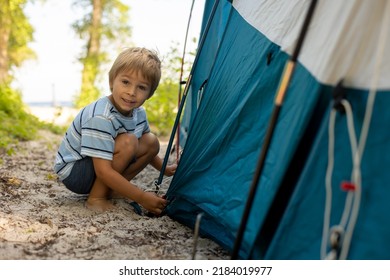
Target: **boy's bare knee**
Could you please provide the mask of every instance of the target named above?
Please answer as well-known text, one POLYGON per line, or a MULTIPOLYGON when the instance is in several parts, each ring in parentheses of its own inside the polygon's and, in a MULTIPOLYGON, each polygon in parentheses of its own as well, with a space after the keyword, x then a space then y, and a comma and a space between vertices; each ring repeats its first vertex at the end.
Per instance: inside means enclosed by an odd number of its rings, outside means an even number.
POLYGON ((125 133, 118 135, 116 139, 115 140, 115 150, 116 152, 135 153, 138 148, 138 141, 137 137, 133 134, 125 133))
POLYGON ((153 134, 151 133, 145 133, 140 139, 140 145, 141 145, 146 148, 147 151, 154 156, 158 154, 160 149, 160 146, 158 138, 153 134))

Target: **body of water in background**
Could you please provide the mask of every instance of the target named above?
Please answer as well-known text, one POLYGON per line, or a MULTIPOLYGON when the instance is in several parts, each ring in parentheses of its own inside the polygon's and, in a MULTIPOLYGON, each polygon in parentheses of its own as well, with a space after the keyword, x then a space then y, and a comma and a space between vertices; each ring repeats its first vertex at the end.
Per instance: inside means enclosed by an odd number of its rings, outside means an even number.
POLYGON ((48 102, 26 102, 26 104, 30 107, 66 107, 73 108, 74 106, 73 102, 71 101, 60 101, 56 102, 50 101, 48 102))
POLYGON ((66 126, 70 125, 70 124, 79 111, 79 109, 76 109, 71 101, 60 101, 56 102, 26 102, 28 112, 37 117, 42 121, 55 124, 55 125, 66 126))

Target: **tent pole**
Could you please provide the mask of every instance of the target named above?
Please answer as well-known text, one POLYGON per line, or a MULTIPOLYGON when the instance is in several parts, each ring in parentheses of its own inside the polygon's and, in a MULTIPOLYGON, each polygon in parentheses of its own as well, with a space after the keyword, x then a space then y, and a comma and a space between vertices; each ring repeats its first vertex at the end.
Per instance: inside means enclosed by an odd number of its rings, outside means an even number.
MULTIPOLYGON (((183 82, 184 63, 185 59, 186 49, 188 38, 189 29, 191 21, 192 14, 194 6, 195 0, 193 0, 192 3, 188 20, 185 36, 183 51, 181 60, 181 64, 179 82, 178 103, 178 107, 180 106, 182 95, 182 85, 187 83, 183 82)), ((176 130, 176 148, 177 146, 176 153, 176 159, 177 163, 179 161, 180 151, 179 147, 180 145, 180 122, 177 129, 176 130)))
MULTIPOLYGON (((198 60, 202 49, 213 19, 220 1, 216 0, 214 4, 208 20, 202 36, 201 38, 196 56, 184 90, 183 95, 178 108, 178 112, 176 116, 174 124, 168 144, 165 155, 160 173, 158 178, 155 182, 156 192, 158 191, 162 182, 164 174, 167 164, 169 156, 177 129, 179 124, 182 111, 184 107, 185 102, 189 88, 192 79, 192 75, 198 60)), ((179 149, 179 147, 176 148, 179 149)))
POLYGON ((239 253, 245 230, 258 186, 266 158, 273 135, 286 93, 294 71, 297 59, 304 41, 311 20, 318 0, 312 0, 310 5, 300 32, 296 46, 292 55, 285 65, 284 71, 282 76, 274 103, 274 107, 271 116, 266 133, 262 148, 257 164, 253 180, 252 181, 249 192, 243 215, 232 252, 231 259, 238 259, 239 253))

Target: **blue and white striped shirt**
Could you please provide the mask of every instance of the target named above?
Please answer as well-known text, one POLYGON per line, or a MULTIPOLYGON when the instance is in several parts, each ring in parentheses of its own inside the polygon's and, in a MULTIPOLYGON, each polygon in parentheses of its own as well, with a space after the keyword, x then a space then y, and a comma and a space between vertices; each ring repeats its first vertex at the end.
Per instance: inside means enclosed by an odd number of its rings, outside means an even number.
POLYGON ((129 133, 134 134, 139 138, 145 133, 150 131, 149 125, 146 117, 146 113, 143 107, 134 109, 132 116, 127 117, 120 114, 110 101, 108 97, 104 97, 85 107, 79 112, 68 129, 61 143, 55 161, 54 170, 58 175, 61 181, 65 179, 70 173, 75 162, 88 156, 110 160, 112 160, 114 151, 115 139, 120 133, 129 133))

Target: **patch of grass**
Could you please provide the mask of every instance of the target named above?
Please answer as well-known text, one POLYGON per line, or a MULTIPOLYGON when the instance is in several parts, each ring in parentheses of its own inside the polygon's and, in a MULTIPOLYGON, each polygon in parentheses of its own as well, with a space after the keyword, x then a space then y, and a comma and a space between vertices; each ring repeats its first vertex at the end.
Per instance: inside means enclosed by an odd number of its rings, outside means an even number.
POLYGON ((46 175, 46 178, 47 180, 56 181, 58 177, 57 174, 49 173, 46 175))
POLYGON ((23 103, 20 92, 13 89, 7 85, 0 85, 0 124, 1 122, 0 131, 0 152, 5 152, 12 155, 13 150, 10 148, 11 144, 15 144, 19 141, 25 141, 35 139, 39 129, 47 129, 57 134, 63 134, 66 129, 52 124, 42 122, 36 117, 26 112, 26 105, 23 103))

